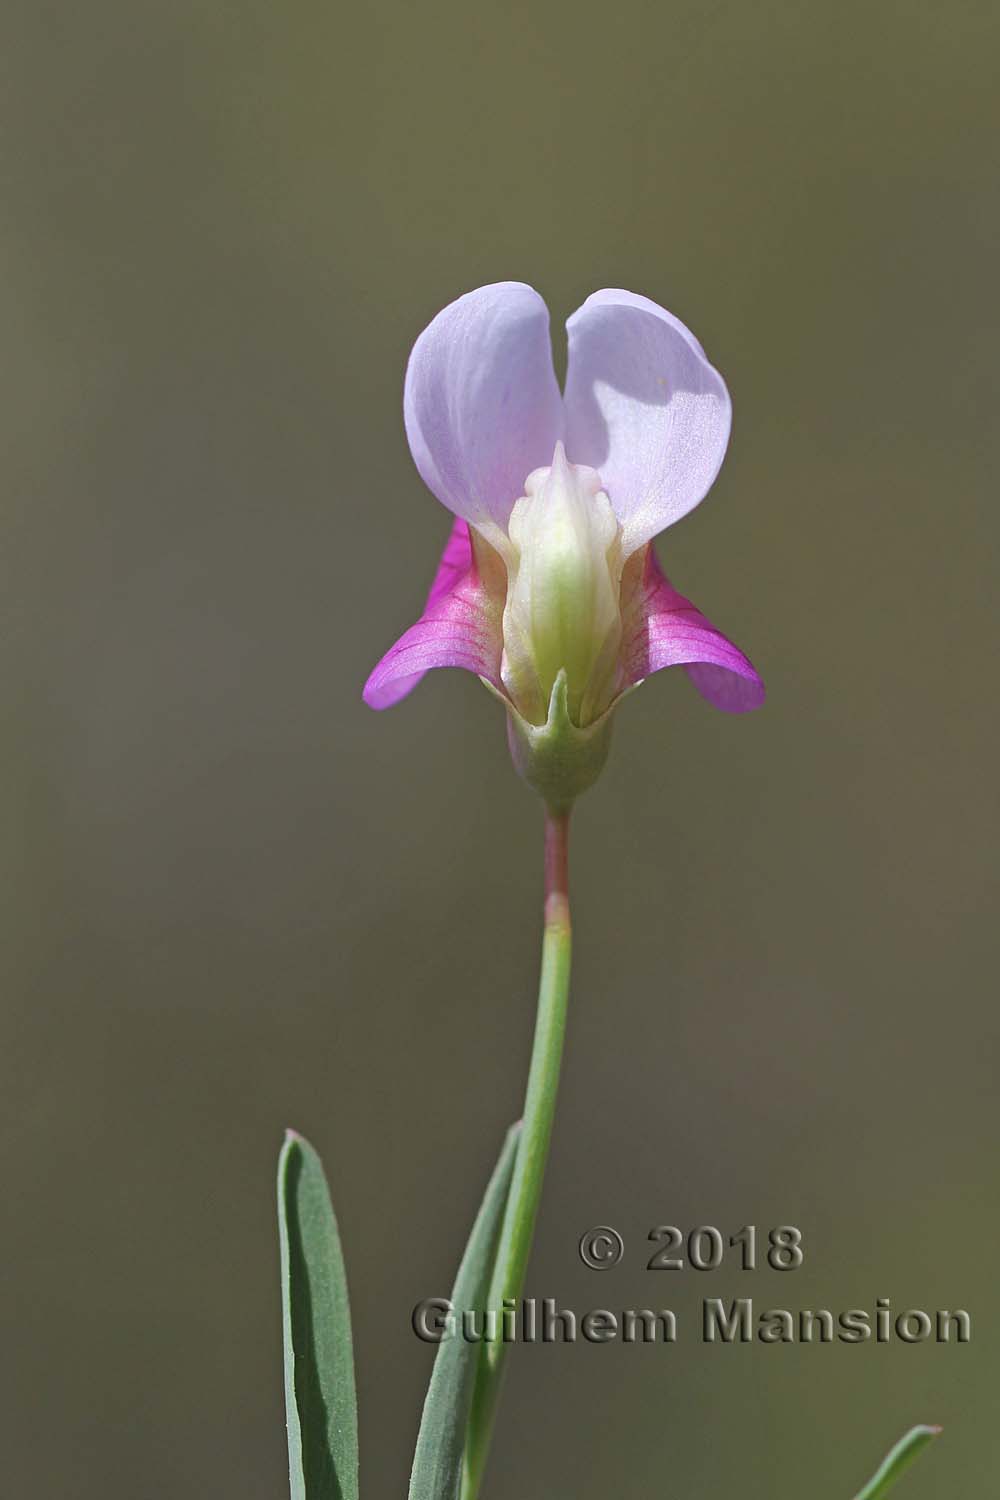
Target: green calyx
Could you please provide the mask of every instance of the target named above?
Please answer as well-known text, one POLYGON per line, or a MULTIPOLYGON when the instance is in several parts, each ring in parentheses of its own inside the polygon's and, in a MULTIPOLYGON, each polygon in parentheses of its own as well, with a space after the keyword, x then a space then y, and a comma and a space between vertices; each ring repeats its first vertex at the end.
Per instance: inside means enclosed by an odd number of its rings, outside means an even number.
POLYGON ((508 741, 515 767, 528 784, 539 794, 553 813, 566 812, 578 796, 594 783, 604 767, 610 746, 613 705, 597 720, 582 729, 573 723, 569 713, 567 672, 563 668, 557 674, 550 696, 546 721, 541 726, 527 722, 510 701, 489 684, 485 683, 504 704, 508 715, 508 741))

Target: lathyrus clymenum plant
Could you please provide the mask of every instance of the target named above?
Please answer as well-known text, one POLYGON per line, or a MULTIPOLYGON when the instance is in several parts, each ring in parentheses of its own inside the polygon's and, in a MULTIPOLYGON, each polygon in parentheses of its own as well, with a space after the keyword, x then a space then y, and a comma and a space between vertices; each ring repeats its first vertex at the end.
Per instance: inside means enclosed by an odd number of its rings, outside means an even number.
MULTIPOLYGON (((750 661, 669 583, 659 566, 652 539, 699 504, 717 476, 730 437, 731 405, 725 384, 688 328, 654 302, 623 290, 598 291, 568 320, 569 362, 563 394, 553 371, 546 305, 529 286, 502 282, 462 296, 436 316, 414 345, 406 374, 403 418, 420 476, 456 519, 421 617, 382 658, 363 689, 366 703, 380 710, 396 704, 435 666, 471 670, 504 705, 514 764, 545 805, 545 909, 538 1015, 522 1120, 509 1133, 471 1234, 451 1299, 457 1318, 466 1310, 487 1314, 478 1343, 454 1335, 439 1345, 421 1423, 410 1484, 410 1500, 476 1500, 493 1426, 505 1348, 500 1313, 520 1299, 549 1145, 564 1037, 570 968, 568 825, 571 806, 605 765, 615 708, 626 693, 663 667, 683 666, 698 692, 718 709, 740 714, 763 703, 764 685, 750 661)), ((292 1500, 357 1500, 357 1423, 347 1291, 337 1229, 319 1159, 305 1141, 290 1132, 279 1167, 287 1412, 292 1500)), ((856 1500, 876 1500, 937 1428, 917 1427, 896 1447, 856 1500)))
POLYGON ((725 384, 690 331, 651 301, 620 290, 596 292, 568 321, 569 357, 565 396, 560 393, 553 369, 547 308, 535 291, 520 283, 500 283, 463 296, 436 317, 414 346, 406 377, 403 411, 414 462, 431 491, 457 517, 424 612, 373 670, 364 697, 373 708, 387 708, 411 690, 429 667, 454 666, 474 671, 507 706, 514 762, 554 810, 566 808, 597 777, 606 757, 614 707, 625 692, 661 668, 684 664, 697 689, 716 707, 738 713, 763 702, 763 684, 747 658, 665 579, 651 539, 699 504, 719 471, 729 438, 731 407, 725 384))

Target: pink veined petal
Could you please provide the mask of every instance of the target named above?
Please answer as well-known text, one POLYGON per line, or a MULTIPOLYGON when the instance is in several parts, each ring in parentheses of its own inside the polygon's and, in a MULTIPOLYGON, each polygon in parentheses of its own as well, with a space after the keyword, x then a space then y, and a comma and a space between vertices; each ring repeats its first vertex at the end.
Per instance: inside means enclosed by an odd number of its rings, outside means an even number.
POLYGON ((664 668, 683 664, 698 691, 715 707, 728 712, 747 712, 761 706, 765 697, 764 685, 749 659, 669 583, 661 569, 652 546, 648 546, 641 579, 627 603, 621 658, 627 683, 631 685, 664 668))
POLYGON ((458 517, 454 522, 428 594, 425 608, 452 590, 473 565, 473 552, 468 524, 458 517))
POLYGON ((421 618, 400 638, 375 667, 363 690, 364 701, 373 709, 385 709, 397 703, 415 687, 429 669, 440 667, 462 667, 500 685, 500 657, 502 648, 499 610, 480 578, 474 562, 468 524, 459 518, 454 524, 439 565, 421 618))
POLYGON ((404 420, 413 459, 424 481, 439 500, 456 515, 478 524, 490 519, 505 529, 512 505, 523 493, 524 480, 533 469, 550 464, 556 441, 562 437, 562 402, 552 363, 548 310, 537 292, 523 283, 505 282, 486 286, 464 295, 441 311, 418 337, 408 362, 404 390, 404 420))
POLYGON ((626 553, 633 551, 695 507, 706 494, 718 473, 727 447, 731 423, 731 402, 723 379, 707 359, 701 345, 683 323, 648 299, 620 289, 596 291, 568 320, 569 358, 565 397, 566 447, 570 461, 597 469, 623 529, 626 553))

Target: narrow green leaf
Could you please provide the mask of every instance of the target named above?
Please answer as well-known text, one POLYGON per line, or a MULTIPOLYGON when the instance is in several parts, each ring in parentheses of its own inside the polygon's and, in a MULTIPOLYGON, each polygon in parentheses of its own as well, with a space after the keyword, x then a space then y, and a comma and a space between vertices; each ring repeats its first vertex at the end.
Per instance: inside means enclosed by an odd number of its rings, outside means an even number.
POLYGON ((482 1344, 461 1337, 461 1313, 474 1310, 480 1319, 484 1316, 504 1208, 509 1190, 520 1126, 515 1124, 508 1133, 470 1235, 451 1297, 457 1332, 439 1344, 424 1405, 409 1487, 409 1500, 456 1500, 461 1486, 467 1424, 482 1344))
POLYGON ((880 1500, 904 1469, 929 1442, 940 1433, 941 1428, 936 1426, 918 1425, 911 1429, 892 1449, 874 1475, 856 1496, 854 1500, 880 1500))
POLYGON ((282 1287, 284 1360, 291 1500, 358 1500, 358 1448, 356 1397, 350 1315, 346 1279, 337 1225, 319 1156, 305 1139, 289 1130, 278 1162, 278 1200, 282 1287))

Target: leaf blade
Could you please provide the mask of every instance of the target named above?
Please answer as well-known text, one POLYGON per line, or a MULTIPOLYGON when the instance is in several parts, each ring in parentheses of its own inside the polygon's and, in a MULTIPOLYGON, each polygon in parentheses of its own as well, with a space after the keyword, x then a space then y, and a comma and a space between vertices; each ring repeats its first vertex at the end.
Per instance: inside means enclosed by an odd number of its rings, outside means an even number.
MULTIPOLYGON (((423 1409, 409 1487, 409 1500, 454 1500, 460 1494, 468 1419, 482 1346, 458 1335, 447 1338, 439 1344, 423 1409)), ((468 1240, 450 1298, 459 1320, 463 1310, 485 1311, 504 1209, 509 1191, 520 1128, 518 1123, 508 1131, 468 1240)))
POLYGON ((942 1432, 940 1427, 920 1424, 914 1427, 891 1449, 874 1475, 856 1496, 854 1500, 880 1500, 908 1465, 927 1444, 942 1432))
POLYGON ((338 1228, 319 1155, 304 1138, 289 1130, 280 1154, 278 1169, 278 1208, 281 1261, 283 1339, 291 1500, 358 1500, 358 1452, 356 1396, 350 1314, 345 1271, 338 1228))

